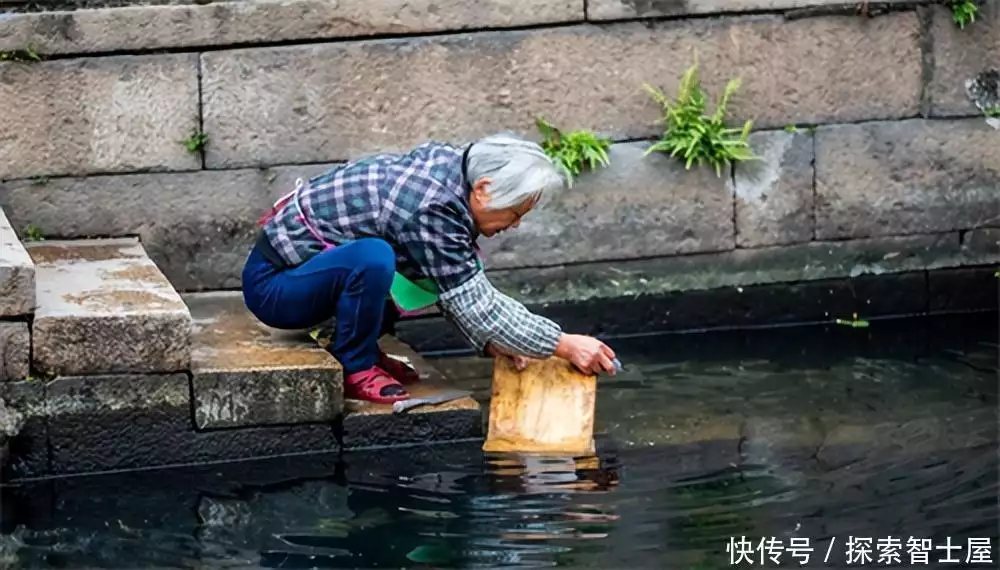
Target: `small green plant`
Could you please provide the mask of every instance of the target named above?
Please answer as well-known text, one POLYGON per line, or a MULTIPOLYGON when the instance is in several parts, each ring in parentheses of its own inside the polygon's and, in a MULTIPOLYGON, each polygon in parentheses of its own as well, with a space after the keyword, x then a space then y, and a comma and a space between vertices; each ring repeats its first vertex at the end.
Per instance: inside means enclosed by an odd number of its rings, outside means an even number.
POLYGON ((950 2, 950 8, 952 12, 953 21, 962 29, 976 20, 979 12, 979 6, 975 0, 956 0, 950 2))
POLYGON ((7 51, 0 51, 0 61, 6 61, 24 63, 30 63, 42 61, 42 57, 37 52, 34 44, 29 44, 28 46, 19 50, 7 51))
POLYGON ((1000 105, 988 108, 984 111, 985 117, 996 118, 1000 118, 1000 105))
POLYGON ((44 241, 44 235, 42 231, 37 227, 29 223, 25 228, 23 232, 23 240, 29 242, 44 241))
POLYGON ((611 162, 607 151, 611 145, 610 139, 600 137, 591 131, 581 130, 564 133, 554 126, 541 118, 536 118, 536 125, 543 137, 541 147, 563 172, 569 184, 586 168, 595 169, 608 166, 611 162))
POLYGON ((730 99, 740 87, 740 79, 734 79, 729 82, 712 115, 706 115, 706 97, 701 88, 697 57, 695 62, 682 77, 675 102, 671 102, 660 90, 647 84, 645 88, 662 107, 664 117, 660 120, 667 125, 661 140, 647 149, 646 154, 661 152, 683 159, 688 170, 693 165, 706 163, 713 167, 720 178, 723 167, 735 162, 756 159, 748 142, 752 121, 747 120, 742 129, 728 128, 725 123, 725 116, 730 99))
POLYGON ((202 132, 196 128, 192 132, 190 136, 182 141, 180 142, 185 146, 189 153, 197 153, 203 150, 208 143, 208 136, 206 133, 202 132))
POLYGON ((795 133, 799 132, 799 130, 796 125, 792 124, 790 124, 785 126, 785 131, 791 133, 795 133))

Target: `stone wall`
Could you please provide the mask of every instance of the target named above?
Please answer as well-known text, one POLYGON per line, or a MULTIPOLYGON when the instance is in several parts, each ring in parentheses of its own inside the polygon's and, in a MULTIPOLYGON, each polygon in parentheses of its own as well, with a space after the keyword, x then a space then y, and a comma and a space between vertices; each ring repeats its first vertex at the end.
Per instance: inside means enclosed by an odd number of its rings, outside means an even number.
POLYGON ((517 232, 486 242, 487 263, 503 287, 532 302, 768 283, 996 263, 1000 207, 1000 131, 991 128, 965 94, 964 81, 1000 63, 1000 9, 987 2, 981 20, 960 30, 938 3, 901 1, 857 5, 823 0, 689 0, 685 2, 616 0, 287 0, 157 5, 0 14, 0 52, 33 48, 44 61, 0 64, 0 203, 18 232, 30 225, 55 238, 136 236, 179 291, 236 288, 258 215, 297 178, 369 152, 402 150, 431 138, 458 143, 505 129, 537 138, 532 121, 539 115, 563 128, 586 128, 614 138, 609 169, 587 174, 549 209, 529 215, 517 232), (735 76, 744 81, 730 108, 734 122, 754 119, 753 149, 764 159, 718 176, 707 169, 686 170, 675 159, 642 153, 659 132, 657 107, 641 87, 647 81, 672 94, 696 50, 711 99, 735 76), (204 151, 189 152, 181 141, 199 129, 209 136, 204 151), (682 268, 712 267, 693 276, 682 268), (611 263, 624 277, 606 274, 611 263))

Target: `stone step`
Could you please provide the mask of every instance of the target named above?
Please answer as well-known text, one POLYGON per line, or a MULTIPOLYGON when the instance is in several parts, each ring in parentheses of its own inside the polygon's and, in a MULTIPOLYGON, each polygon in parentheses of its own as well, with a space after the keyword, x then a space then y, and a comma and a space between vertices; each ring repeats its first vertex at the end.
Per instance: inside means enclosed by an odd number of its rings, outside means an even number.
POLYGON ((2 209, 0 209, 0 318, 27 316, 33 312, 35 307, 35 270, 31 259, 11 225, 2 209))
POLYGON ((196 428, 202 429, 331 422, 339 416, 343 408, 343 377, 340 364, 305 333, 280 331, 261 324, 246 308, 239 292, 186 293, 183 297, 194 319, 192 365, 193 404, 196 428))
POLYGON ((35 368, 44 375, 77 375, 180 372, 189 369, 191 346, 191 314, 181 298, 135 237, 110 239, 38 242, 27 244, 27 250, 35 264, 37 305, 33 325, 32 361, 35 368))

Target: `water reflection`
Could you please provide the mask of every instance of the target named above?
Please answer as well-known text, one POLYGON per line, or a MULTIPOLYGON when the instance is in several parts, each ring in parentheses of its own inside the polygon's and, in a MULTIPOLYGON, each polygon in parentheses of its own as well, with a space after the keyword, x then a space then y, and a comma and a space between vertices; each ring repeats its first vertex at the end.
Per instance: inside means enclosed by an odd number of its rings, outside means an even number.
MULTIPOLYGON (((932 341, 917 329, 922 342, 877 343, 786 335, 709 340, 646 339, 616 346, 628 370, 599 386, 597 454, 588 458, 482 453, 477 443, 306 457, 177 471, 75 478, 4 488, 0 567, 23 568, 491 568, 511 567, 704 569, 730 567, 730 539, 809 540, 816 548, 852 537, 914 537, 965 544, 969 538, 993 538, 993 563, 1000 559, 997 541, 997 350, 995 329, 966 327, 932 341)), ((827 562, 814 558, 810 568, 853 568, 839 547, 827 562)), ((466 378, 468 385, 482 389, 489 379, 466 378)), ((934 550, 926 567, 932 567, 943 552, 934 550)), ((799 561, 786 557, 782 567, 800 567, 799 561)))

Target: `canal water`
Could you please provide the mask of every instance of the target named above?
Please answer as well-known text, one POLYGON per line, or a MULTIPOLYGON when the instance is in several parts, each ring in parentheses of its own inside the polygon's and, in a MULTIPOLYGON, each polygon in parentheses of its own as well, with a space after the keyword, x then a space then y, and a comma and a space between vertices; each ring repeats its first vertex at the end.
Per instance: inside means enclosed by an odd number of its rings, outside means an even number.
MULTIPOLYGON (((0 568, 611 568, 702 569, 736 567, 839 568, 998 568, 998 359, 996 314, 872 322, 868 328, 824 326, 611 340, 626 370, 599 383, 597 454, 593 457, 485 457, 475 442, 386 451, 286 458, 259 462, 108 476, 71 478, 4 489, 0 568)), ((458 384, 473 389, 485 402, 489 386, 490 364, 476 359, 450 358, 432 361, 458 384)))

